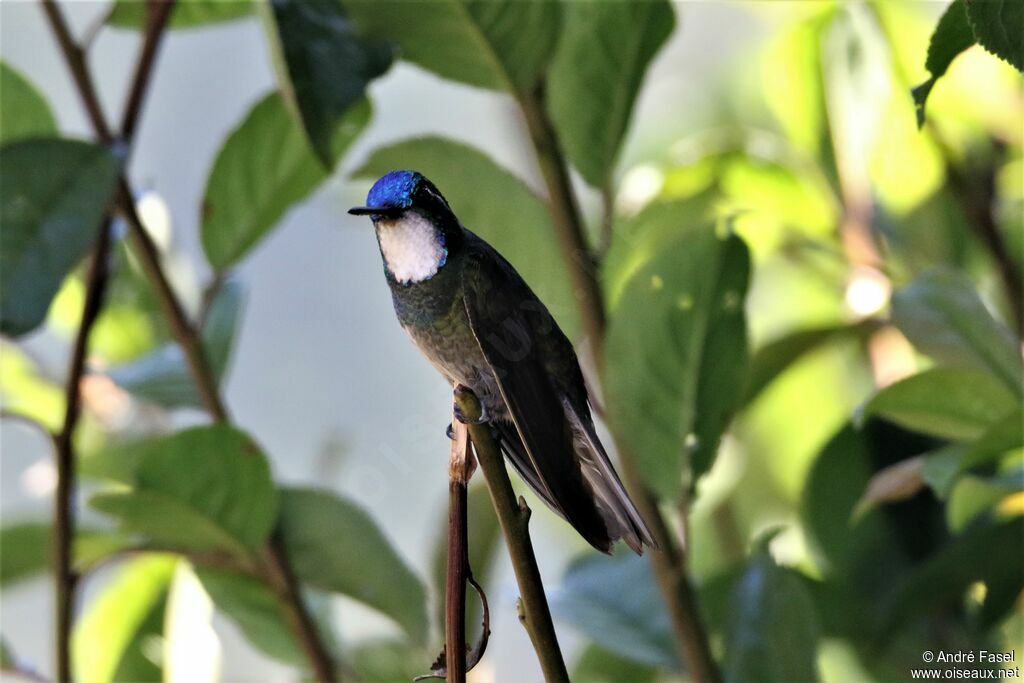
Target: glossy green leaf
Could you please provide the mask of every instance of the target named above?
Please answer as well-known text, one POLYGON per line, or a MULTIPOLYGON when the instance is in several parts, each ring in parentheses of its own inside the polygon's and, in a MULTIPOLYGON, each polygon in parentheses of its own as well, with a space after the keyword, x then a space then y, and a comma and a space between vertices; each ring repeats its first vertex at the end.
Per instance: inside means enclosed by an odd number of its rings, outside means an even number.
MULTIPOLYGON (((254 0, 178 0, 169 20, 169 28, 174 29, 196 28, 236 20, 253 15, 255 11, 254 0)), ((116 0, 107 21, 109 25, 119 28, 142 30, 146 27, 147 3, 139 0, 116 0)))
POLYGON ((750 562, 734 589, 730 612, 730 621, 726 638, 723 677, 726 682, 763 681, 767 683, 788 683, 796 681, 813 681, 818 679, 816 660, 819 629, 813 601, 806 587, 795 571, 777 565, 766 551, 761 551, 750 562))
POLYGON ((678 496, 688 463, 691 486, 710 468, 722 434, 740 397, 747 363, 746 328, 744 302, 749 276, 749 258, 744 242, 734 235, 719 238, 709 226, 690 227, 674 245, 665 249, 632 277, 610 322, 606 350, 607 406, 609 417, 620 433, 628 435, 645 480, 662 499, 678 496))
POLYGON ((606 187, 611 182, 618 154, 629 125, 635 101, 648 66, 674 29, 675 19, 671 3, 663 0, 654 0, 647 2, 580 2, 567 4, 564 29, 551 68, 547 93, 548 109, 569 158, 587 182, 596 187, 606 187))
POLYGON ((211 567, 195 567, 196 575, 216 606, 237 625, 252 645, 273 658, 298 665, 304 664, 305 660, 301 647, 294 636, 276 598, 267 585, 249 576, 211 567))
POLYGON ((169 589, 178 561, 176 557, 161 555, 148 555, 127 561, 98 597, 90 602, 87 610, 75 626, 72 643, 72 662, 76 680, 100 683, 126 680, 159 680, 160 668, 145 657, 146 639, 158 637, 162 632, 162 617, 169 589), (145 678, 130 677, 141 673, 147 674, 145 678))
MULTIPOLYGON (((477 484, 470 487, 467 494, 467 522, 469 563, 476 581, 486 589, 493 565, 501 534, 499 525, 486 485, 477 484)), ((445 517, 437 521, 438 537, 435 543, 432 563, 434 584, 437 595, 443 596, 445 591, 447 560, 447 511, 445 517)), ((481 615, 481 606, 474 593, 469 591, 465 614, 465 620, 471 639, 479 627, 481 615)), ((444 600, 438 600, 436 606, 436 622, 443 631, 445 612, 444 600)))
POLYGON ((670 619, 662 597, 656 585, 649 558, 626 554, 611 556, 589 554, 574 561, 563 576, 559 589, 552 594, 550 600, 552 612, 557 619, 567 621, 598 645, 620 656, 651 666, 675 669, 680 668, 673 642, 670 619))
POLYGON ((130 476, 133 486, 130 490, 97 494, 91 501, 93 507, 118 518, 124 530, 142 534, 158 543, 199 551, 225 550, 243 557, 260 547, 268 538, 277 513, 277 497, 267 461, 258 448, 245 434, 223 425, 189 429, 173 435, 137 442, 132 447, 138 464, 130 476))
POLYGON ((285 544, 295 572, 299 579, 317 588, 346 595, 376 609, 395 620, 415 642, 423 642, 427 633, 426 596, 424 586, 391 545, 372 518, 358 506, 329 492, 311 489, 282 489, 280 525, 285 544))
POLYGON ((879 391, 865 406, 865 415, 878 415, 909 429, 953 440, 968 440, 978 438, 989 428, 1019 405, 1020 399, 998 379, 987 373, 969 369, 939 367, 909 377, 879 391))
MULTIPOLYGON (((230 135, 218 153, 207 184, 203 203, 201 237, 207 258, 216 270, 223 271, 235 264, 269 232, 291 206, 309 195, 327 176, 322 165, 311 151, 301 128, 289 113, 283 99, 273 92, 255 105, 246 118, 230 135)), ((332 139, 337 158, 361 131, 369 120, 370 108, 367 101, 361 100, 342 117, 332 139)))
POLYGON ((463 225, 486 240, 511 262, 552 313, 563 330, 571 337, 577 328, 578 315, 568 277, 561 258, 550 216, 544 202, 520 180, 475 149, 443 138, 427 137, 407 140, 375 150, 369 159, 352 174, 356 177, 374 179, 394 169, 409 168, 418 170, 431 179, 447 199, 463 225))
POLYGON ((967 19, 978 42, 988 51, 1012 65, 1019 71, 1024 72, 1024 31, 1024 5, 1018 0, 965 0, 967 19))
POLYGON ((867 320, 862 322, 846 325, 834 325, 800 330, 793 332, 767 343, 752 355, 743 400, 744 405, 753 402, 768 385, 793 365, 809 354, 829 344, 865 338, 879 326, 873 321, 867 320))
POLYGON ((5 145, 0 156, 0 223, 4 226, 0 234, 0 332, 16 337, 29 332, 43 321, 50 303, 64 278, 85 255, 95 238, 118 177, 118 162, 108 150, 89 143, 59 139, 31 139, 5 145))
POLYGON ((986 369, 996 375, 1018 394, 1024 391, 1021 386, 1022 363, 1019 349, 1010 330, 992 317, 968 280, 963 275, 950 271, 934 271, 919 278, 893 295, 892 318, 896 325, 920 351, 950 365, 967 365, 986 369))
POLYGON ((369 35, 394 42, 400 47, 401 57, 446 78, 479 87, 511 91, 528 88, 534 83, 551 58, 558 37, 560 20, 560 3, 549 0, 522 2, 514 0, 483 1, 479 0, 439 0, 428 2, 410 2, 403 0, 376 0, 372 2, 357 0, 343 0, 343 4, 359 27, 369 35))
MULTIPOLYGON (((109 377, 119 386, 139 398, 168 408, 187 407, 203 408, 203 404, 186 363, 181 347, 177 344, 168 344, 132 362, 118 366, 108 372, 109 377)), ((227 281, 218 291, 202 323, 201 337, 208 361, 218 381, 222 380, 227 369, 234 341, 244 308, 244 288, 238 281, 227 281)))
POLYGON ((968 23, 964 0, 954 0, 947 8, 938 23, 930 41, 925 67, 931 75, 927 80, 912 90, 919 127, 923 125, 925 118, 925 109, 926 101, 937 79, 945 74, 953 60, 963 51, 975 44, 976 40, 973 31, 968 23))
POLYGON ((266 15, 269 20, 268 30, 282 93, 297 113, 314 152, 327 169, 333 169, 336 159, 334 137, 350 109, 362 100, 368 83, 387 71, 392 61, 392 47, 383 41, 369 41, 358 34, 338 0, 270 0, 266 15))
POLYGON ((0 61, 0 91, 3 95, 0 99, 0 145, 6 144, 15 140, 42 137, 51 137, 57 134, 57 126, 48 104, 42 94, 21 74, 5 62, 0 61))

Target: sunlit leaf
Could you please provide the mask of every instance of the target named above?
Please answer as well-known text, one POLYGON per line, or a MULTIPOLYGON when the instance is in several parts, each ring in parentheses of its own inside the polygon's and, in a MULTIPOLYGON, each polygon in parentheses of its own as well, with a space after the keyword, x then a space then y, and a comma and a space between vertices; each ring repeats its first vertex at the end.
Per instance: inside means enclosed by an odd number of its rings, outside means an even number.
POLYGON ((12 414, 22 416, 36 421, 45 428, 53 432, 60 429, 64 415, 64 393, 57 384, 41 375, 33 360, 16 345, 5 340, 0 340, 0 405, 12 414))
POLYGON ((730 622, 726 639, 723 678, 730 682, 760 681, 783 683, 818 680, 816 657, 819 631, 814 605, 806 587, 793 570, 778 566, 766 551, 761 551, 753 558, 736 585, 732 598, 730 622))
POLYGON ((946 517, 950 530, 956 533, 963 531, 978 517, 997 508, 998 504, 1007 497, 1024 490, 1024 479, 1020 470, 1008 477, 982 477, 971 475, 965 475, 958 478, 949 495, 946 510, 946 517))
POLYGON ((990 427, 1019 405, 1019 398, 998 379, 987 373, 963 368, 951 368, 939 367, 909 377, 881 390, 865 406, 865 415, 879 415, 906 428, 941 437, 957 440, 977 439, 990 427))
POLYGON ((605 187, 611 182, 620 148, 629 125, 636 97, 650 63, 675 28, 675 18, 671 3, 662 0, 646 2, 579 2, 566 4, 565 24, 551 68, 547 91, 548 109, 569 158, 587 182, 596 187, 605 187))
POLYGON ((0 234, 0 329, 4 334, 19 336, 32 330, 44 320, 48 306, 68 272, 81 260, 96 237, 99 225, 115 187, 118 174, 118 163, 109 150, 89 143, 59 139, 34 139, 15 142, 4 146, 0 161, 0 222, 4 227, 0 234))
POLYGON ((628 434, 645 480, 660 497, 669 498, 679 495, 685 463, 689 464, 692 484, 711 466, 720 438, 736 406, 745 376, 747 354, 744 303, 749 274, 749 258, 743 242, 736 236, 719 237, 707 226, 691 226, 675 244, 665 249, 632 277, 610 322, 606 354, 608 416, 621 434, 628 434))
POLYGON ((578 315, 567 274, 560 255, 549 213, 543 201, 520 180, 475 149, 443 138, 428 137, 407 140, 375 150, 369 159, 352 174, 356 177, 374 179, 392 170, 406 168, 418 170, 432 180, 449 202, 463 225, 486 240, 511 262, 552 313, 563 330, 571 337, 577 328, 578 315))
POLYGON ((4 93, 0 101, 0 145, 19 139, 50 137, 57 133, 57 125, 43 95, 20 73, 5 62, 0 60, 0 92, 4 93))
MULTIPOLYGON (((201 237, 207 258, 216 270, 223 271, 236 263, 268 233, 292 205, 308 196, 327 176, 322 165, 311 151, 301 128, 289 113, 281 97, 273 92, 255 105, 246 118, 229 136, 219 151, 208 179, 203 202, 201 237)), ((370 117, 370 105, 363 100, 349 108, 342 118, 331 138, 336 159, 364 128, 370 117)))
POLYGON ((386 72, 392 61, 392 48, 385 42, 367 40, 358 35, 338 0, 270 0, 267 15, 269 21, 268 32, 283 95, 297 112, 314 152, 327 169, 332 169, 337 158, 334 139, 350 108, 359 103, 369 82, 386 72))
POLYGON ((118 680, 160 680, 160 667, 147 657, 147 639, 159 636, 162 632, 163 613, 169 588, 177 563, 177 558, 161 555, 148 555, 127 562, 97 598, 90 602, 87 610, 75 626, 72 644, 73 669, 77 680, 101 683, 118 680))
POLYGON ((876 329, 878 324, 873 321, 867 320, 862 322, 846 325, 836 325, 800 330, 788 334, 765 345, 752 355, 743 403, 751 403, 775 379, 796 362, 827 344, 853 339, 862 339, 876 329))
POLYGON ((195 573, 217 608, 232 620, 256 648, 277 659, 294 664, 301 664, 305 661, 302 649, 288 626, 277 599, 266 584, 249 576, 211 567, 195 567, 195 573))
POLYGON ((929 79, 914 88, 912 92, 919 126, 924 125, 926 101, 937 79, 945 74, 953 60, 962 52, 976 43, 975 37, 967 20, 965 9, 964 0, 954 0, 947 8, 937 24, 929 45, 925 66, 930 74, 929 79))
POLYGON ((1019 71, 1024 72, 1024 41, 1020 40, 1024 32, 1024 5, 1016 0, 965 0, 967 19, 979 43, 988 51, 1014 66, 1019 71))
MULTIPOLYGON (((169 28, 176 29, 194 28, 217 24, 251 16, 256 9, 252 0, 179 0, 172 12, 169 22, 169 28)), ((109 25, 119 28, 142 30, 147 26, 147 3, 139 0, 116 0, 107 22, 109 25)))
POLYGON ((562 579, 559 590, 551 596, 551 610, 556 617, 571 624, 600 646, 620 656, 652 666, 679 669, 679 664, 672 637, 671 623, 662 597, 656 585, 649 558, 625 554, 618 556, 587 555, 576 560, 568 569, 562 579), (618 586, 618 590, 608 590, 609 586, 618 586))
POLYGON ((962 463, 963 469, 969 469, 981 466, 1012 450, 1024 448, 1024 414, 1019 408, 991 426, 965 453, 962 463))
POLYGON ((893 322, 919 350, 942 362, 952 365, 967 365, 981 368, 993 373, 1017 394, 1023 391, 1021 383, 1022 362, 1019 349, 1010 330, 992 317, 968 280, 963 275, 949 271, 934 271, 917 279, 894 294, 892 305, 893 322))
POLYGON ((372 2, 357 0, 341 1, 359 27, 369 35, 392 41, 400 46, 402 57, 443 77, 483 88, 511 91, 530 87, 545 67, 555 47, 560 23, 560 3, 547 0, 524 2, 505 0, 487 2, 478 0, 443 0, 426 3, 401 0, 376 0, 372 2))
MULTIPOLYGON (((137 397, 168 408, 204 406, 179 344, 168 344, 133 362, 115 367, 107 373, 116 384, 137 397)), ((207 359, 216 378, 220 381, 225 374, 244 307, 244 289, 238 281, 227 281, 218 291, 203 321, 201 336, 207 359)))
POLYGON ((283 538, 295 572, 300 580, 323 590, 344 594, 380 611, 395 620, 414 641, 421 642, 425 639, 428 627, 425 590, 421 582, 392 547, 373 519, 363 510, 352 503, 326 491, 293 488, 282 490, 280 526, 283 538))
POLYGON ((118 518, 124 530, 143 534, 157 542, 192 550, 225 550, 244 557, 264 543, 274 523, 277 511, 277 497, 267 462, 255 444, 244 434, 225 425, 189 429, 173 435, 136 442, 132 447, 137 463, 131 476, 132 490, 96 494, 90 502, 94 507, 118 518))

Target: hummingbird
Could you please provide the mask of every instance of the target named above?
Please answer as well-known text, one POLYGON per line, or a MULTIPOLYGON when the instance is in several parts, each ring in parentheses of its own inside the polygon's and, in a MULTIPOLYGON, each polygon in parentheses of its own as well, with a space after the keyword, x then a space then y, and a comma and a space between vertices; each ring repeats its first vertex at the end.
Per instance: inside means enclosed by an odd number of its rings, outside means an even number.
POLYGON ((595 548, 608 554, 618 538, 640 555, 644 546, 656 547, 652 534, 622 485, 595 431, 587 389, 574 348, 544 305, 510 263, 489 244, 461 224, 449 204, 432 182, 417 171, 398 170, 385 174, 369 190, 366 206, 350 208, 349 213, 371 217, 398 321, 422 353, 453 387, 460 384, 471 389, 483 407, 482 421, 486 421, 505 457, 533 491, 595 548))

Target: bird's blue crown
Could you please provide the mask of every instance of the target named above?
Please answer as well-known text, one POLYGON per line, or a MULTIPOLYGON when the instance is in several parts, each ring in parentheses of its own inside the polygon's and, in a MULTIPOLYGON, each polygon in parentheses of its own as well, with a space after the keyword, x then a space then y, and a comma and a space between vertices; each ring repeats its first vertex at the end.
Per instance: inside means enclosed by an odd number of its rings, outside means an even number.
POLYGON ((371 207, 384 207, 407 208, 412 205, 412 195, 415 191, 422 177, 418 172, 407 170, 400 170, 387 173, 376 182, 370 190, 367 197, 367 205, 371 207))

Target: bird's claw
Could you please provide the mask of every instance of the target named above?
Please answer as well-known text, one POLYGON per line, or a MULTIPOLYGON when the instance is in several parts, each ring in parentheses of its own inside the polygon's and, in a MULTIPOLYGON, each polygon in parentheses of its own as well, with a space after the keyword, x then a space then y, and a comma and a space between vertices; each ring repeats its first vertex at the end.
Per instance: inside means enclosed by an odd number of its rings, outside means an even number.
POLYGON ((488 419, 486 408, 481 405, 481 414, 479 418, 475 420, 471 420, 466 417, 457 403, 454 406, 454 413, 455 417, 460 423, 470 425, 478 425, 486 423, 488 419))
POLYGON ((455 439, 454 426, 450 422, 445 431, 446 435, 449 439, 454 441, 455 439))

